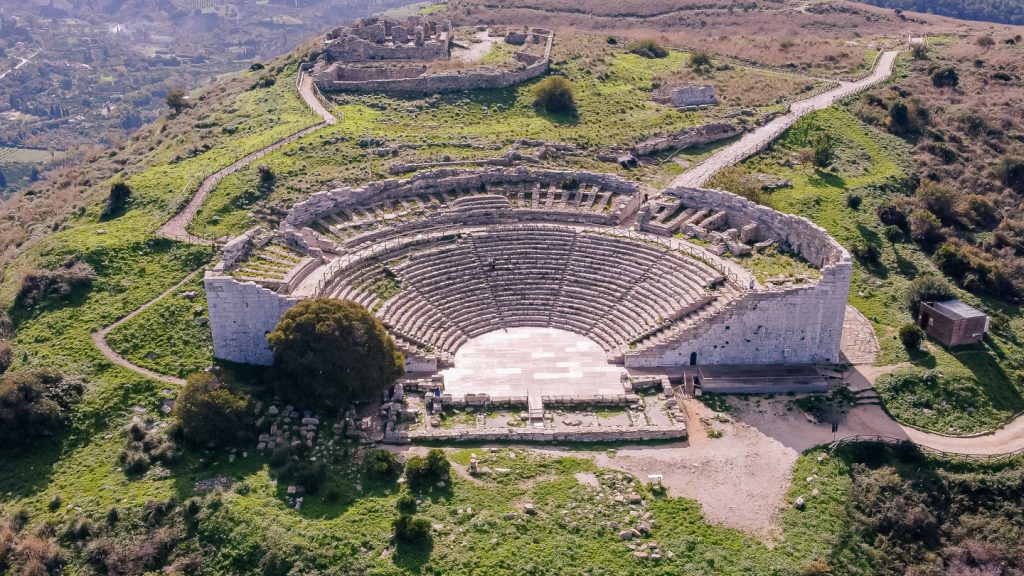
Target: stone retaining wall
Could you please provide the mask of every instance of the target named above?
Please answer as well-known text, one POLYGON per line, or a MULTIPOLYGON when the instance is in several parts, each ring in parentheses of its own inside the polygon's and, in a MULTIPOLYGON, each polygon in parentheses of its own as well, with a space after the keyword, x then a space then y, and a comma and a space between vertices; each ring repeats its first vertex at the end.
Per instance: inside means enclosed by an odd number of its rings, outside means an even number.
POLYGON ((702 145, 733 137, 742 132, 737 126, 727 123, 710 123, 685 129, 668 136, 651 138, 636 145, 633 151, 635 155, 642 156, 668 150, 679 150, 694 146, 702 145))
POLYGON ((527 428, 509 428, 501 430, 473 430, 459 431, 438 429, 409 432, 387 432, 383 442, 401 444, 413 442, 589 442, 683 440, 688 437, 685 427, 670 428, 662 427, 604 427, 599 430, 576 431, 554 430, 539 430, 527 428))
POLYGON ((848 261, 822 269, 822 277, 817 283, 809 286, 777 290, 748 292, 711 317, 672 338, 669 342, 639 352, 625 353, 626 367, 667 367, 688 365, 694 353, 698 364, 772 364, 795 363, 834 363, 840 361, 839 349, 852 264, 848 261))
POLYGON ((708 208, 728 211, 729 227, 739 228, 750 223, 757 223, 759 234, 792 250, 820 269, 820 279, 807 285, 751 291, 731 302, 720 312, 672 338, 670 342, 638 352, 626 354, 626 367, 680 366, 690 363, 691 354, 696 354, 698 363, 722 364, 827 363, 839 361, 839 348, 853 262, 848 252, 822 228, 803 217, 782 213, 726 191, 679 187, 667 189, 665 193, 680 198, 687 207, 708 208))

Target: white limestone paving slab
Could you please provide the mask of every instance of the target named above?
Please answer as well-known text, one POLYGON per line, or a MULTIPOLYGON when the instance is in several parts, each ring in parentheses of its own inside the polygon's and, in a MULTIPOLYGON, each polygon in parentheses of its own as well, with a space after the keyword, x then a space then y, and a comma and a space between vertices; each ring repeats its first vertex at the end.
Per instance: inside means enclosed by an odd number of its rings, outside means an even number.
POLYGON ((465 343, 456 353, 453 366, 443 371, 446 392, 456 397, 482 393, 494 396, 522 396, 571 395, 576 396, 619 395, 623 393, 623 386, 621 382, 622 368, 608 363, 605 351, 598 344, 582 335, 552 328, 530 327, 518 327, 487 333, 465 343))

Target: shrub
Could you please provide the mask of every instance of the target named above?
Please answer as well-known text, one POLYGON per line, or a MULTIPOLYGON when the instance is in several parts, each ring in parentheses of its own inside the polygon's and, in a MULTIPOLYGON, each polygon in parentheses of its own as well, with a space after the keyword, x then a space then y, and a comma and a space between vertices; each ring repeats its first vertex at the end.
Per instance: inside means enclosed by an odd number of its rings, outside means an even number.
POLYGON ((217 445, 234 443, 243 439, 250 428, 249 396, 244 393, 232 390, 210 373, 198 373, 187 376, 185 385, 179 395, 174 408, 174 416, 180 434, 186 441, 196 445, 217 445))
POLYGON ((13 361, 13 351, 8 341, 4 340, 0 340, 0 374, 1 374, 7 371, 13 361))
POLYGON ((408 459, 405 467, 406 479, 409 486, 414 489, 421 489, 426 488, 438 482, 447 480, 450 475, 450 464, 441 449, 431 449, 426 457, 414 456, 408 459))
POLYGON ((943 240, 944 236, 941 230, 941 224, 937 218, 932 213, 925 210, 914 210, 910 216, 910 233, 912 238, 923 245, 927 246, 931 246, 936 244, 943 240))
POLYGON ((534 106, 552 114, 576 114, 576 104, 571 84, 565 78, 558 76, 551 76, 538 83, 533 89, 534 106))
POLYGON ((913 323, 903 324, 899 329, 899 338, 906 349, 911 351, 919 349, 924 339, 924 332, 919 326, 913 323))
POLYGON ((29 309, 45 301, 54 300, 62 300, 76 292, 90 288, 95 277, 95 273, 90 266, 76 258, 71 258, 60 267, 54 270, 37 270, 26 273, 22 279, 19 290, 15 297, 15 308, 29 309))
POLYGON ((894 244, 902 240, 904 232, 898 226, 892 225, 887 225, 883 230, 883 234, 889 242, 894 244))
POLYGON ((276 77, 272 74, 266 73, 261 75, 254 85, 254 88, 267 88, 272 86, 276 84, 276 77))
POLYGON ((977 45, 984 48, 991 48, 996 44, 995 40, 992 36, 987 35, 977 38, 977 45))
POLYGON ((124 213, 132 192, 131 188, 125 182, 115 182, 110 188, 108 196, 100 216, 101 221, 112 219, 124 213))
POLYGON ((626 48, 627 52, 649 59, 663 58, 668 56, 669 51, 656 41, 652 39, 643 39, 629 43, 626 48))
POLYGON ((28 369, 0 375, 0 446, 25 446, 42 437, 53 436, 65 422, 70 408, 82 398, 83 385, 76 380, 65 379, 59 372, 47 369, 28 369))
POLYGON ((273 351, 277 376, 275 384, 279 394, 296 402, 339 408, 350 402, 374 397, 404 373, 404 360, 382 324, 364 308, 355 302, 330 299, 307 299, 285 312, 275 330, 266 337, 273 351))
POLYGON ((261 185, 268 185, 273 183, 276 179, 276 175, 270 166, 265 164, 261 164, 258 168, 259 180, 261 185))
POLYGON ((396 502, 396 507, 401 513, 410 514, 415 512, 417 504, 416 502, 416 498, 410 494, 406 493, 402 493, 398 498, 396 502))
POLYGON ((710 68, 712 65, 712 60, 709 54, 703 51, 696 51, 691 54, 689 64, 693 69, 698 70, 705 68, 710 68))
POLYGON ((383 482, 393 481, 401 474, 402 466, 394 454, 386 450, 375 450, 367 455, 364 461, 364 467, 367 475, 372 479, 383 482))
POLYGON ((833 139, 826 134, 822 134, 813 140, 812 144, 814 165, 819 168, 825 168, 831 165, 835 158, 835 143, 833 139))
POLYGON ((430 540, 431 523, 425 519, 405 514, 401 514, 393 523, 394 537, 397 542, 408 544, 417 545, 425 543, 430 540))
POLYGON ((859 194, 850 193, 846 197, 846 203, 848 207, 854 210, 858 210, 862 203, 863 199, 859 194))
POLYGON ((871 244, 859 241, 852 246, 851 253, 860 261, 867 264, 875 264, 879 262, 881 255, 880 249, 871 244))
POLYGON ((952 287, 943 279, 935 275, 923 275, 913 280, 908 287, 905 299, 909 310, 912 316, 916 317, 921 302, 926 301, 937 301, 946 300, 952 298, 954 294, 952 287))
POLYGON ((260 63, 261 62, 256 62, 251 65, 249 69, 251 71, 259 71, 264 69, 265 68, 264 64, 260 63))
POLYGON ((175 114, 180 114, 183 110, 191 107, 191 105, 188 101, 185 92, 179 89, 172 89, 167 94, 165 99, 167 106, 171 108, 175 114))
POLYGON ((943 67, 937 69, 931 73, 931 79, 934 86, 939 88, 952 87, 957 87, 959 83, 959 76, 957 71, 952 67, 943 67))
POLYGON ((975 194, 971 194, 961 200, 960 214, 963 219, 977 227, 991 228, 999 224, 1001 218, 998 209, 990 200, 983 196, 975 194))
POLYGON ((897 205, 890 203, 878 205, 876 210, 876 214, 881 222, 886 225, 896 226, 903 230, 907 230, 908 226, 908 222, 906 214, 897 205))
POLYGON ((1024 194, 1024 158, 1013 156, 1005 156, 1000 160, 995 169, 995 174, 1004 185, 1019 193, 1024 194))
POLYGON ((943 223, 952 223, 957 221, 955 206, 956 202, 956 197, 952 191, 942 186, 924 180, 918 188, 914 195, 915 199, 919 204, 940 219, 943 223))

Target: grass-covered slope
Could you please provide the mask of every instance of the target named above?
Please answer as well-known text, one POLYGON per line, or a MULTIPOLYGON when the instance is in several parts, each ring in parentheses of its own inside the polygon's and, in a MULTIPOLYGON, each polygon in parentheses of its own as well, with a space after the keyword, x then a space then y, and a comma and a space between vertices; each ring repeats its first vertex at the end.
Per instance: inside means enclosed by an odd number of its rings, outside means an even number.
POLYGON ((957 434, 985 431, 1000 425, 1024 408, 1024 388, 1019 377, 1024 355, 1020 340, 1024 334, 1024 321, 1013 305, 960 292, 959 297, 1000 319, 985 344, 951 349, 930 341, 924 351, 909 355, 897 337, 898 327, 912 320, 904 298, 911 280, 923 274, 941 275, 925 251, 906 236, 889 241, 875 211, 877 207, 905 194, 905 182, 913 169, 909 148, 902 140, 864 124, 844 108, 832 108, 811 114, 800 121, 770 149, 741 165, 745 171, 768 173, 793 184, 766 194, 763 201, 782 211, 803 215, 820 224, 849 249, 859 246, 875 246, 881 254, 877 263, 856 259, 849 300, 872 321, 882 347, 881 364, 912 362, 915 366, 879 380, 878 389, 887 410, 901 422, 942 433, 957 434), (821 169, 801 160, 801 154, 823 133, 834 139, 836 157, 829 168, 821 169))

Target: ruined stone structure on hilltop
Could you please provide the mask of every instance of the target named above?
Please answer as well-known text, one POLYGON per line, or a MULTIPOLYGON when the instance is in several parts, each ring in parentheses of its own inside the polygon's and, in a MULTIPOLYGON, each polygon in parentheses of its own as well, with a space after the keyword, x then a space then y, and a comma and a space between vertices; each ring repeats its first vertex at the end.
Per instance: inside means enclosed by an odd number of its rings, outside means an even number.
POLYGON ((718 105, 718 101, 714 87, 710 85, 670 84, 656 89, 652 94, 652 101, 680 108, 689 108, 718 105))
POLYGON ((317 87, 324 92, 342 91, 368 93, 378 92, 409 95, 427 95, 483 89, 503 88, 541 76, 548 71, 554 34, 549 30, 540 28, 526 28, 519 30, 480 27, 477 32, 518 47, 512 58, 507 62, 500 64, 458 66, 438 71, 431 71, 432 62, 450 59, 454 33, 451 23, 446 20, 437 22, 413 18, 402 24, 384 18, 363 20, 348 28, 339 28, 325 37, 321 56, 305 68, 311 75, 317 87))
POLYGON ((376 60, 445 60, 449 58, 453 32, 450 20, 431 20, 419 17, 411 17, 401 23, 385 17, 371 17, 356 21, 352 26, 338 28, 328 33, 325 39, 323 49, 328 60, 332 62, 354 62, 376 60))

